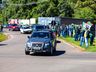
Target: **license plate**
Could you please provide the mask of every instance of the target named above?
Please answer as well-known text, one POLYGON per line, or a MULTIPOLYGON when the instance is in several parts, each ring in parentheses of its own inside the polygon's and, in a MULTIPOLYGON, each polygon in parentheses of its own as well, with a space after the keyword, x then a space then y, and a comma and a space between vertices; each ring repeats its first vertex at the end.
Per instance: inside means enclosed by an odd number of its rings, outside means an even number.
POLYGON ((40 50, 40 47, 33 47, 34 50, 40 50))

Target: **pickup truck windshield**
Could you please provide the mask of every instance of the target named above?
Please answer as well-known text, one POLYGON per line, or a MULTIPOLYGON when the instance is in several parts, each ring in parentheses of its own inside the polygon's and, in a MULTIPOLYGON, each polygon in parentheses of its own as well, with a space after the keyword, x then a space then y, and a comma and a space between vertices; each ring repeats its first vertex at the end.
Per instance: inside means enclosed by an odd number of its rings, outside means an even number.
POLYGON ((44 26, 36 26, 36 29, 39 30, 43 30, 44 28, 44 26))
POLYGON ((34 37, 38 38, 36 37, 41 38, 49 38, 49 33, 45 32, 35 32, 37 33, 33 33, 31 37, 32 38, 36 38, 34 37))
POLYGON ((31 27, 21 27, 24 29, 31 29, 31 27))

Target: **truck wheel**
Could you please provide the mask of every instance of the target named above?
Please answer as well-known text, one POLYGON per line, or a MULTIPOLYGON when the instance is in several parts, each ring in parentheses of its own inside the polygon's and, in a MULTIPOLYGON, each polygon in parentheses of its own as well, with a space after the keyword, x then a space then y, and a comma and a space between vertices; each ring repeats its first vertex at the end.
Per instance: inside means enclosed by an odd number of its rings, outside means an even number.
POLYGON ((26 48, 25 50, 25 54, 28 55, 30 54, 30 51, 26 51, 26 48))

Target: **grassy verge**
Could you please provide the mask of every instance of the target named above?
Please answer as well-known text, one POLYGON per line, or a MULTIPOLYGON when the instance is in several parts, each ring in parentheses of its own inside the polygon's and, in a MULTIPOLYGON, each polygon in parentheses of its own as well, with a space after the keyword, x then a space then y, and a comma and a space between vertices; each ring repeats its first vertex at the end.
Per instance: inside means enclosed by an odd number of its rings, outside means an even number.
POLYGON ((62 39, 67 42, 71 43, 73 45, 79 46, 81 48, 86 50, 84 51, 92 52, 96 52, 96 40, 95 38, 94 46, 90 46, 87 48, 86 48, 84 43, 84 46, 81 47, 80 45, 80 41, 74 41, 74 38, 69 37, 63 38, 65 37, 60 37, 58 38, 62 39))
POLYGON ((1 33, 0 34, 0 42, 1 42, 7 39, 8 38, 5 34, 1 33))

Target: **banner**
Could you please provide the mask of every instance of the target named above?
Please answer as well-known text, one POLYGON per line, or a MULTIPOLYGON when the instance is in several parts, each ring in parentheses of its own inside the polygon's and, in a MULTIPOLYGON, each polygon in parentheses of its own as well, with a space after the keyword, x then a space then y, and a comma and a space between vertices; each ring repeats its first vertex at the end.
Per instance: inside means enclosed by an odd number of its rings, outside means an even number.
POLYGON ((19 24, 18 21, 18 19, 9 19, 8 22, 8 24, 19 24))
POLYGON ((22 25, 29 25, 30 23, 29 24, 29 19, 19 19, 19 24, 22 25))
POLYGON ((92 24, 89 20, 87 23, 83 22, 82 25, 83 30, 84 29, 89 28, 89 30, 92 25, 92 24))
POLYGON ((31 18, 30 21, 30 25, 35 24, 36 24, 36 18, 31 18))

